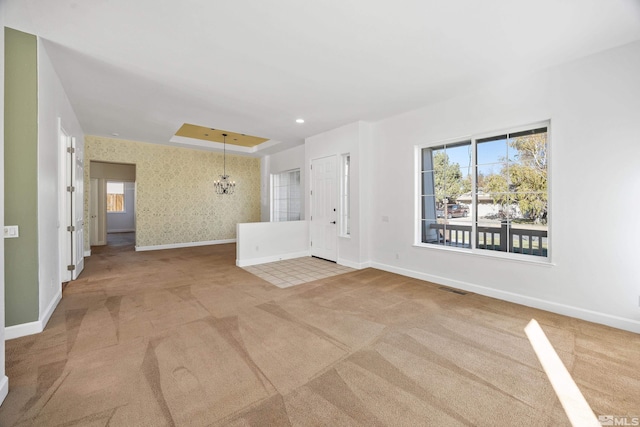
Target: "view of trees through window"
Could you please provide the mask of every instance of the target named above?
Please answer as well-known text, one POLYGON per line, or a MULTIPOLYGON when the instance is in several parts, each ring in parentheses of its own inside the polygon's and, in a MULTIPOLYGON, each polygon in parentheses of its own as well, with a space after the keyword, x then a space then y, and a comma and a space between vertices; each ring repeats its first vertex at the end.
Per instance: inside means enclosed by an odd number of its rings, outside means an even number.
POLYGON ((422 168, 421 172, 422 192, 422 214, 421 223, 423 243, 525 254, 546 257, 548 253, 548 156, 547 127, 538 127, 531 129, 464 141, 422 149, 422 168))

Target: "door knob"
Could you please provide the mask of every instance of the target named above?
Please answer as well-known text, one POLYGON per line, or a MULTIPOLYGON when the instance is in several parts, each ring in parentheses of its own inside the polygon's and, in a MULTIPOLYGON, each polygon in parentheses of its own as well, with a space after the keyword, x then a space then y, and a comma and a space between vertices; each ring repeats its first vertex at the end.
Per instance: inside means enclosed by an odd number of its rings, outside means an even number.
POLYGON ((332 221, 329 223, 333 224, 336 224, 336 221, 332 221))

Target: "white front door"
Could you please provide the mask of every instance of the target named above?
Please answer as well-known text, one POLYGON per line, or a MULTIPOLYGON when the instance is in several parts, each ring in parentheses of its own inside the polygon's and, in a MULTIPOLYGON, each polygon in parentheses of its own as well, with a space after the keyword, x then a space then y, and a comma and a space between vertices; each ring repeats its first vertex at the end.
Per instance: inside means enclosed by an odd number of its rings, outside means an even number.
POLYGON ((311 216, 310 221, 311 243, 311 255, 332 261, 337 261, 337 206, 338 202, 337 195, 337 166, 336 155, 312 160, 311 165, 311 216))

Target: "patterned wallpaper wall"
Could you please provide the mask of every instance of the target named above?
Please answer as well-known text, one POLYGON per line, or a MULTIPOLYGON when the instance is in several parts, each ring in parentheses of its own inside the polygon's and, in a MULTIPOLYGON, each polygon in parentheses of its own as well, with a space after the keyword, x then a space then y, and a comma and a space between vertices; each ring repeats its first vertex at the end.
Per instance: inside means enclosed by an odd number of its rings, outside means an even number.
MULTIPOLYGON (((136 164, 136 242, 137 246, 149 246, 230 239, 236 238, 236 223, 260 222, 260 159, 227 154, 226 171, 237 184, 235 193, 231 195, 218 195, 214 193, 213 183, 222 172, 223 164, 222 154, 184 148, 92 136, 85 136, 85 168, 84 172, 85 204, 85 218, 89 219, 90 160, 136 164)), ((85 250, 89 250, 89 232, 90 220, 85 220, 85 250)))

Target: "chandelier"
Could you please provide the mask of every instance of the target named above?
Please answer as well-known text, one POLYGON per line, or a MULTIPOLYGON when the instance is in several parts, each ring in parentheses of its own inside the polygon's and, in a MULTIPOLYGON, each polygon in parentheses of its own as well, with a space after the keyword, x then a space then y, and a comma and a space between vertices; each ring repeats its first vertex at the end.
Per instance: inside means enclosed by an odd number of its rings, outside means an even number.
POLYGON ((214 186, 216 193, 220 195, 227 194, 233 194, 236 185, 235 181, 231 181, 229 175, 226 174, 226 138, 227 134, 222 134, 224 138, 223 141, 223 174, 221 175, 219 180, 214 181, 214 186))

